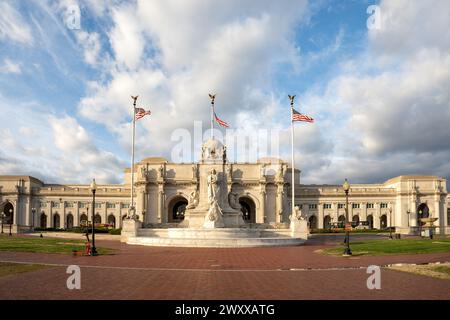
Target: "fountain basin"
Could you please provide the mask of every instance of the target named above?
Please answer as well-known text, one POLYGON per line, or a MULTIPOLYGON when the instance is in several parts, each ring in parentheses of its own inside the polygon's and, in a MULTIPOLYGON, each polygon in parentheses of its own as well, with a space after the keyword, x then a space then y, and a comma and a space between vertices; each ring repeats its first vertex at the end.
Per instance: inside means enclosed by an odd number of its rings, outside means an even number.
POLYGON ((207 247, 214 248, 237 247, 253 247, 276 246, 285 246, 300 245, 306 241, 307 234, 305 237, 291 237, 291 229, 256 229, 234 228, 217 228, 213 229, 191 228, 178 228, 156 229, 142 228, 138 230, 137 235, 128 237, 126 243, 136 245, 156 246, 179 247, 207 247))

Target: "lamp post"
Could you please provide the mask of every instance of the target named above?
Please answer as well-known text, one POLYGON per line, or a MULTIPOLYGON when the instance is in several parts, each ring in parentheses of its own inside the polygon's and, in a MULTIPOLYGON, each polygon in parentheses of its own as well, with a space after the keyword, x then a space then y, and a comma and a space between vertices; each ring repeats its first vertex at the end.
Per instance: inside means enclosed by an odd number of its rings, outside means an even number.
POLYGON ((407 220, 407 225, 409 229, 410 226, 410 215, 411 211, 409 209, 406 211, 408 219, 407 220))
POLYGON ((35 224, 35 219, 36 209, 34 208, 31 209, 32 213, 32 227, 34 230, 35 224))
POLYGON ((9 209, 9 214, 10 212, 9 218, 10 216, 9 220, 10 218, 9 223, 9 236, 12 236, 12 224, 13 220, 12 222, 13 218, 12 216, 13 210, 11 209, 9 209))
POLYGON ((346 221, 345 228, 346 232, 345 239, 346 246, 343 253, 344 256, 348 256, 352 255, 352 253, 350 249, 349 240, 350 242, 350 237, 348 227, 349 220, 348 215, 348 196, 350 188, 350 185, 347 179, 345 179, 343 186, 344 191, 346 196, 346 215, 345 217, 346 221))
POLYGON ((97 187, 95 180, 94 178, 90 186, 91 191, 93 195, 92 214, 92 245, 90 255, 92 256, 96 256, 97 254, 96 248, 95 245, 95 195, 97 187))
POLYGON ((389 232, 390 234, 389 238, 392 239, 393 239, 392 234, 392 206, 393 205, 389 204, 389 232))
POLYGON ((0 215, 1 223, 1 234, 5 233, 4 232, 3 229, 4 219, 6 215, 2 212, 0 215))

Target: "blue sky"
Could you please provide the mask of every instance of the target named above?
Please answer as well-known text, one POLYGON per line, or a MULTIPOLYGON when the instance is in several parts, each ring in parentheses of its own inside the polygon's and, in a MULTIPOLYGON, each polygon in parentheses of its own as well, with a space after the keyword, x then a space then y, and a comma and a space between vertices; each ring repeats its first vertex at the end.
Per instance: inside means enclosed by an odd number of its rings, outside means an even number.
MULTIPOLYGON (((202 121, 204 129, 208 127, 209 108, 208 92, 217 92, 217 113, 244 136, 264 128, 280 145, 278 156, 289 160, 289 104, 287 94, 297 94, 296 108, 316 118, 315 124, 296 124, 296 166, 302 170, 302 183, 339 183, 346 177, 358 183, 380 182, 399 174, 428 174, 450 177, 450 131, 444 119, 448 119, 450 78, 449 71, 450 41, 447 3, 436 0, 434 4, 423 1, 296 1, 197 1, 181 2, 117 1, 112 0, 10 1, 0 1, 0 96, 1 120, 0 139, 4 142, 0 152, 0 174, 30 174, 49 182, 84 183, 95 176, 101 182, 121 182, 123 169, 129 165, 131 94, 140 94, 140 105, 152 109, 153 115, 137 123, 137 160, 149 156, 163 156, 171 160, 175 144, 173 133, 183 129, 193 134, 193 121, 202 121), (368 29, 367 24, 369 5, 378 5, 382 23, 378 29, 368 29), (70 13, 73 8, 80 9, 80 28, 71 27, 70 13)), ((191 142, 191 150, 181 160, 187 162, 197 159, 199 144, 191 142)), ((236 154, 234 161, 246 160, 236 154)))

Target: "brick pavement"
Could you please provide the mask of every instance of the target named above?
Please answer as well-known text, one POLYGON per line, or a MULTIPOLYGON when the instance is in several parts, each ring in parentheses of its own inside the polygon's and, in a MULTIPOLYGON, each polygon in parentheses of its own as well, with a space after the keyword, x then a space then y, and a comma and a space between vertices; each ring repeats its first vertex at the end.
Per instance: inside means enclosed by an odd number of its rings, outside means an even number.
POLYGON ((306 245, 297 247, 217 249, 205 248, 170 248, 131 246, 115 241, 98 241, 98 246, 116 248, 115 254, 95 257, 75 257, 58 254, 47 254, 0 252, 0 261, 17 261, 37 263, 51 263, 64 265, 75 264, 82 266, 82 290, 69 291, 66 286, 67 275, 63 266, 58 266, 23 274, 0 277, 0 299, 218 299, 434 299, 450 299, 450 281, 437 279, 385 269, 382 269, 382 290, 368 290, 366 286, 367 275, 364 269, 344 269, 368 266, 372 264, 379 265, 394 263, 421 263, 439 261, 450 261, 450 253, 350 258, 323 256, 314 251, 325 248, 340 240, 320 238, 311 241, 306 245), (296 268, 311 268, 315 270, 289 270, 296 268), (345 268, 335 270, 329 268, 345 268))

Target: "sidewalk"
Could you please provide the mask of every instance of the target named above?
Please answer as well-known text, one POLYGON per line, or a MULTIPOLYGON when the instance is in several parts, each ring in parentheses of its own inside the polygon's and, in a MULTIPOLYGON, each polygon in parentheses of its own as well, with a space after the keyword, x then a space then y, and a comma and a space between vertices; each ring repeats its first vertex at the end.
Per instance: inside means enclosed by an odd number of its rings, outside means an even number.
MULTIPOLYGON (((65 232, 54 232, 45 231, 41 232, 37 232, 25 234, 28 236, 35 236, 39 237, 41 233, 44 237, 55 238, 60 238, 78 240, 86 240, 86 238, 85 233, 65 232)), ((95 233, 95 238, 99 240, 113 240, 120 241, 120 235, 114 235, 102 233, 95 233)), ((89 234, 89 237, 91 237, 91 234, 89 234)))

